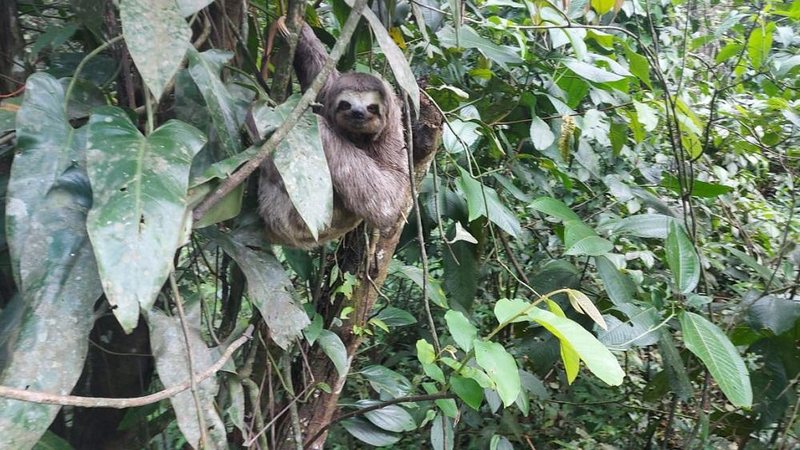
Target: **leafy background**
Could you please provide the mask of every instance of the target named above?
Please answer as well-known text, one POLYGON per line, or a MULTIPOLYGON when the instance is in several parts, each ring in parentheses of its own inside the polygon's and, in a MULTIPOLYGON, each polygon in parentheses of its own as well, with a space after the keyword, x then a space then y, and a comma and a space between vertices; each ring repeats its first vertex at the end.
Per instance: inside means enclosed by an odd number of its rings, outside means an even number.
MULTIPOLYGON (((259 234, 252 184, 235 191, 191 228, 191 209, 255 151, 242 131, 249 109, 265 107, 258 129, 275 128, 287 114, 268 102, 286 98, 270 81, 267 25, 299 4, 255 0, 239 6, 215 2, 146 0, 49 2, 16 0, 0 16, 0 186, 5 212, 0 240, 0 385, 38 392, 132 398, 168 387, 209 366, 248 324, 258 325, 256 337, 221 373, 170 400, 123 410, 38 405, 0 397, 1 448, 178 448, 182 446, 278 448, 292 436, 293 413, 333 387, 310 377, 316 370, 347 377, 326 445, 334 449, 372 445, 401 448, 688 448, 790 449, 798 447, 800 361, 800 224, 795 175, 800 165, 798 85, 800 2, 604 0, 580 1, 374 1, 340 64, 340 69, 376 70, 410 92, 416 78, 445 118, 442 147, 420 188, 419 205, 410 215, 374 312, 355 330, 364 342, 357 353, 343 344, 343 331, 359 300, 359 278, 329 263, 337 244, 312 252, 268 247, 259 234)), ((326 43, 333 43, 350 9, 343 1, 332 1, 298 8, 326 43)), ((298 131, 289 139, 312 162, 320 149, 308 132, 298 131)), ((329 207, 318 194, 292 199, 318 217, 329 207)), ((303 167, 297 167, 283 178, 303 181, 303 167)))

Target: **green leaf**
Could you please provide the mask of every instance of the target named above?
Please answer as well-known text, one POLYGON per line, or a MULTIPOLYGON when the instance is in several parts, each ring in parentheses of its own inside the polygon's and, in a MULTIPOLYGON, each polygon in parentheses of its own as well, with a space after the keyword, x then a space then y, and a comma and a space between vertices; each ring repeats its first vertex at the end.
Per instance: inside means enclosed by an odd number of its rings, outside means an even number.
MULTIPOLYGON (((421 289, 423 285, 424 277, 423 270, 418 267, 405 265, 393 264, 390 268, 390 272, 395 275, 402 275, 409 279, 421 289)), ((438 280, 436 280, 429 276, 426 285, 426 296, 438 306, 444 308, 448 308, 447 300, 445 296, 442 288, 438 280)))
MULTIPOLYGON (((571 384, 576 379, 579 372, 580 364, 580 357, 576 350, 572 347, 570 343, 564 340, 560 340, 560 352, 562 361, 563 361, 568 383, 571 384)), ((566 315, 557 303, 547 298, 546 304, 551 313, 552 313, 560 318, 566 318, 566 315)))
POLYGON ((461 312, 453 310, 448 310, 445 316, 448 329, 453 338, 459 347, 466 352, 469 352, 472 348, 472 341, 477 338, 477 330, 461 312))
POLYGON ((625 217, 614 223, 611 229, 612 233, 617 234, 625 234, 645 238, 657 238, 664 239, 667 237, 670 225, 678 221, 673 217, 662 214, 642 214, 625 217))
POLYGON ((688 129, 681 129, 681 141, 684 151, 688 154, 690 158, 695 159, 699 157, 703 152, 703 147, 697 134, 692 131, 688 129))
POLYGON ((275 343, 283 349, 287 349, 293 340, 301 335, 302 330, 311 322, 302 307, 295 302, 293 296, 294 288, 286 272, 271 252, 248 245, 245 233, 237 234, 225 234, 212 228, 204 230, 204 234, 210 238, 232 258, 243 272, 247 281, 248 298, 257 308, 270 330, 270 336, 275 343))
POLYGON ((701 272, 700 261, 693 245, 684 231, 677 223, 674 222, 669 225, 669 233, 665 242, 665 251, 667 263, 673 273, 673 277, 677 288, 680 293, 685 294, 693 291, 699 281, 701 272))
POLYGON ((390 36, 382 22, 371 9, 365 8, 362 14, 367 20, 382 51, 392 70, 395 80, 400 87, 407 93, 412 105, 414 106, 415 115, 419 112, 420 104, 420 91, 414 74, 407 59, 401 50, 390 36))
MULTIPOLYGON (((295 208, 316 240, 320 231, 329 227, 333 213, 333 189, 330 173, 320 137, 316 114, 306 112, 297 122, 287 137, 277 147, 273 156, 274 163, 280 174, 285 188, 295 208)), ((273 109, 262 103, 253 108, 253 117, 259 132, 262 136, 273 130, 283 123, 301 98, 295 94, 282 104, 273 109)))
POLYGON ((233 57, 232 53, 213 49, 202 53, 197 52, 192 46, 188 52, 189 72, 204 99, 220 143, 225 155, 230 156, 240 153, 242 149, 240 134, 241 122, 240 118, 245 114, 243 106, 237 104, 220 78, 220 74, 225 63, 233 57))
POLYGON ((627 77, 600 68, 593 65, 576 60, 569 60, 564 62, 564 65, 577 75, 593 83, 608 83, 622 80, 627 77))
MULTIPOLYGON (((690 194, 697 197, 706 198, 712 198, 729 193, 734 189, 732 187, 714 183, 710 183, 698 180, 691 180, 691 190, 690 194)), ((660 185, 669 189, 676 193, 680 194, 681 192, 679 179, 670 174, 666 172, 663 173, 660 185)))
POLYGON ((380 365, 372 365, 362 369, 359 373, 367 379, 373 389, 379 393, 383 393, 387 394, 393 398, 399 398, 410 394, 414 391, 414 387, 406 377, 397 372, 380 365))
POLYGON ((635 285, 628 275, 623 273, 607 258, 603 256, 597 256, 595 259, 595 264, 608 296, 615 305, 627 304, 632 302, 635 291, 635 285))
POLYGON ((625 375, 616 358, 611 352, 590 333, 574 321, 556 315, 540 308, 533 308, 528 314, 530 318, 543 326, 560 340, 568 343, 575 350, 591 372, 607 384, 614 386, 621 384, 625 375))
POLYGON ((722 330, 702 316, 689 312, 685 312, 679 317, 686 347, 702 361, 725 395, 734 406, 748 408, 752 406, 753 395, 748 371, 741 356, 722 330))
POLYGON ((119 5, 123 36, 131 56, 145 83, 157 100, 161 98, 167 85, 181 66, 192 35, 191 29, 179 10, 176 2, 153 0, 121 0, 119 5))
POLYGON ((530 137, 534 147, 538 150, 545 150, 551 146, 555 140, 555 136, 546 122, 537 116, 533 116, 530 127, 530 137))
POLYGON ((436 359, 436 355, 434 347, 424 339, 419 339, 416 343, 417 356, 419 360, 422 364, 432 364, 436 359))
POLYGON ((481 183, 473 178, 468 172, 460 168, 461 174, 457 181, 459 186, 466 196, 469 212, 469 221, 473 221, 479 217, 485 217, 494 223, 507 233, 514 237, 518 236, 521 230, 520 224, 517 216, 502 203, 496 191, 492 188, 485 186, 481 183))
MULTIPOLYGON (((95 321, 94 305, 102 292, 93 254, 85 229, 86 212, 91 201, 87 178, 82 168, 74 167, 55 180, 45 198, 26 197, 36 201, 36 209, 29 212, 27 232, 17 236, 26 287, 5 306, 0 317, 0 346, 2 353, 0 364, 0 386, 61 394, 70 393, 81 375, 86 357, 90 332, 95 321)), ((0 427, 3 431, 0 447, 10 449, 30 449, 46 431, 61 407, 0 398, 0 427)), ((14 163, 12 179, 24 181, 42 169, 37 153, 48 147, 22 147, 14 163)), ((37 115, 24 115, 25 118, 42 117, 37 115)), ((25 95, 43 95, 40 91, 25 95)), ((8 200, 23 201, 18 196, 8 200)), ((17 190, 23 186, 8 186, 17 190)), ((52 153, 53 160, 59 155, 52 153)), ((54 167, 55 163, 44 165, 54 167)))
MULTIPOLYGON (((147 316, 152 350, 159 378, 164 386, 173 386, 184 382, 190 378, 188 353, 191 352, 194 373, 201 373, 216 362, 217 357, 216 352, 206 346, 201 333, 201 305, 197 303, 187 310, 186 319, 189 336, 185 336, 179 316, 170 317, 156 310, 150 311, 147 316), (190 349, 186 348, 188 338, 190 349)), ((194 448, 199 448, 202 434, 199 426, 197 405, 194 400, 199 399, 202 415, 214 448, 222 448, 226 447, 225 426, 216 408, 215 398, 219 390, 219 386, 216 377, 211 377, 197 384, 196 396, 189 389, 179 393, 170 398, 179 428, 189 444, 194 448)))
POLYGON ((346 376, 349 370, 349 364, 346 347, 345 346, 337 334, 329 330, 323 329, 317 339, 318 344, 334 365, 340 377, 346 376))
POLYGON ((568 220, 564 222, 565 230, 565 254, 570 255, 580 255, 597 256, 606 254, 613 250, 613 244, 609 241, 598 236, 594 230, 579 220, 568 220))
POLYGON ((417 323, 417 319, 407 311, 402 309, 390 306, 385 307, 380 309, 376 317, 384 322, 388 327, 397 327, 411 325, 417 323))
POLYGON ((140 308, 145 311, 151 308, 173 265, 172 257, 185 238, 185 232, 188 180, 191 160, 205 143, 205 138, 199 130, 179 121, 169 121, 145 138, 122 110, 114 107, 99 108, 90 118, 87 145, 87 169, 93 192, 93 202, 87 218, 87 227, 94 249, 105 293, 116 317, 125 331, 130 333, 137 324, 140 308))
MULTIPOLYGON (((480 278, 480 258, 478 245, 463 241, 457 241, 451 244, 444 242, 440 244, 442 259, 442 266, 444 273, 444 288, 448 298, 452 299, 465 310, 470 310, 476 295, 480 278)), ((458 229, 458 224, 447 229, 447 235, 453 234, 453 229, 458 229)))
MULTIPOLYGON (((34 73, 26 82, 24 99, 16 115, 17 146, 20 150, 15 157, 8 183, 6 210, 6 236, 10 254, 12 274, 17 285, 23 292, 28 286, 27 275, 20 273, 20 260, 27 252, 24 247, 29 235, 33 216, 47 200, 47 194, 56 182, 75 161, 85 162, 84 146, 85 133, 72 128, 64 111, 64 88, 56 79, 45 73, 34 73)), ((46 254, 34 254, 32 260, 37 267, 46 258, 46 254)), ((9 106, 4 102, 3 107, 9 106)))
POLYGON ((458 32, 458 39, 456 39, 456 32, 451 28, 444 28, 437 33, 440 43, 444 48, 455 47, 459 46, 467 49, 471 48, 479 50, 488 58, 499 64, 504 70, 508 70, 508 64, 519 64, 524 62, 517 53, 507 47, 502 47, 479 35, 474 29, 467 25, 460 25, 458 32))
POLYGON ((370 445, 378 447, 391 445, 400 440, 400 435, 384 431, 362 418, 355 418, 342 421, 342 425, 346 431, 359 440, 370 445))
POLYGON ((531 307, 531 303, 518 299, 499 299, 495 305, 494 310, 494 314, 500 324, 504 323, 511 320, 511 323, 523 322, 527 321, 526 310, 531 307))
POLYGON ((775 22, 770 22, 765 25, 757 26, 750 35, 747 45, 747 53, 753 68, 759 70, 769 55, 772 46, 773 36, 776 26, 775 22))
POLYGON ((489 450, 513 450, 514 448, 510 441, 506 437, 498 435, 493 435, 490 441, 490 445, 489 450))
POLYGON ((591 5, 594 10, 599 14, 597 15, 602 15, 612 10, 617 0, 591 0, 591 5))
POLYGON ((580 220, 579 216, 575 213, 565 204, 561 201, 551 197, 538 197, 530 203, 529 207, 545 214, 563 220, 561 221, 576 220, 580 220))
MULTIPOLYGON (((364 415, 372 424, 384 430, 397 433, 416 430, 417 425, 413 417, 402 407, 398 405, 388 405, 379 409, 367 412, 364 415)), ((359 408, 363 408, 378 404, 381 402, 365 400, 361 400, 355 403, 359 408)))
POLYGON ((521 389, 520 380, 518 370, 515 360, 505 349, 501 344, 476 339, 473 344, 475 351, 475 357, 479 366, 484 369, 490 378, 496 385, 498 394, 506 407, 514 403, 520 393, 521 389))
POLYGON ((431 447, 435 450, 452 450, 454 447, 454 433, 452 420, 439 413, 433 420, 430 435, 431 447))
POLYGON ((483 390, 479 384, 475 380, 454 375, 450 379, 451 390, 470 407, 475 410, 478 411, 483 400, 483 390))
POLYGON ((643 56, 635 52, 626 45, 625 48, 625 53, 628 60, 630 72, 642 81, 648 88, 652 89, 652 82, 650 78, 650 66, 648 60, 643 56))

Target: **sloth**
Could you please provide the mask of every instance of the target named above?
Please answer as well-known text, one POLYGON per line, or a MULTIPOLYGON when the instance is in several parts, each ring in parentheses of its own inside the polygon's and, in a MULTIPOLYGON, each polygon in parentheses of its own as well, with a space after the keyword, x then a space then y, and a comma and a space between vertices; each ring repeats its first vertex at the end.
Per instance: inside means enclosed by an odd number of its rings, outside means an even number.
MULTIPOLYGON (((258 196, 259 212, 266 226, 266 234, 271 243, 300 248, 313 248, 343 235, 363 222, 380 230, 390 229, 401 219, 410 187, 409 172, 401 115, 400 103, 392 88, 382 79, 366 73, 340 73, 334 70, 318 94, 317 101, 321 106, 317 108, 320 136, 332 180, 334 199, 331 225, 320 231, 316 241, 290 200, 278 170, 270 158, 261 165, 258 196)), ((323 66, 327 56, 325 48, 308 25, 303 24, 293 63, 302 91, 306 91, 323 66)))

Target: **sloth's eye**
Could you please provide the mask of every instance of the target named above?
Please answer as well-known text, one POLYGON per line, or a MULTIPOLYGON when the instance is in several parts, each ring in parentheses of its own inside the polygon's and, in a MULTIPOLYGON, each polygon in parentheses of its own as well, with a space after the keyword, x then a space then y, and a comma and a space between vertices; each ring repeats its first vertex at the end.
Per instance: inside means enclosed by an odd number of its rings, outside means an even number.
POLYGON ((346 111, 350 109, 351 109, 351 105, 349 102, 345 101, 340 101, 337 108, 338 111, 346 111))
POLYGON ((367 109, 370 113, 375 114, 379 114, 380 110, 379 105, 375 104, 370 104, 372 105, 368 105, 367 109))

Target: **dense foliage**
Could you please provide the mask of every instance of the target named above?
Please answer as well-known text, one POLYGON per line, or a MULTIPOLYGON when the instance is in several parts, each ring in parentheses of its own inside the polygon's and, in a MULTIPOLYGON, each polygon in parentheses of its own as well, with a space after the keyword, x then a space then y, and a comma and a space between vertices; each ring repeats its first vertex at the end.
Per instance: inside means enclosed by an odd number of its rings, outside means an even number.
MULTIPOLYGON (((330 448, 585 449, 791 449, 800 446, 800 209, 794 175, 800 170, 800 1, 564 0, 372 1, 338 65, 341 70, 372 70, 395 82, 413 117, 418 79, 424 105, 445 116, 441 147, 429 171, 417 166, 419 193, 391 258, 376 250, 387 237, 362 228, 314 252, 268 246, 259 231, 253 176, 197 218, 191 212, 276 135, 299 101, 280 84, 290 71, 288 48, 271 25, 285 12, 301 14, 331 46, 345 31, 351 2, 229 2, 202 0, 77 0, 66 2, 6 0, 0 13, 0 188, 4 210, 0 249, 0 448, 299 448, 319 438, 330 448), (184 383, 184 391, 151 401, 139 398, 184 383), (104 398, 136 398, 124 406, 104 398), (265 136, 247 135, 248 121, 265 136), (43 393, 59 395, 41 404, 43 393)), ((312 230, 330 214, 331 183, 309 182, 309 175, 326 170, 314 116, 308 111, 274 152, 287 189, 312 230)))

